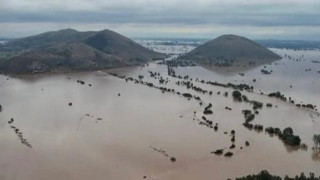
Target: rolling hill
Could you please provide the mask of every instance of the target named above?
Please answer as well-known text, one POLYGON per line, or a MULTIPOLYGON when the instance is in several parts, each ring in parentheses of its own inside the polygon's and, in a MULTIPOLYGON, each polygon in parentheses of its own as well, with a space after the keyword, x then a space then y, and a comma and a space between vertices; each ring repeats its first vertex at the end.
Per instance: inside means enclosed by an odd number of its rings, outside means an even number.
POLYGON ((131 40, 121 35, 110 30, 81 32, 71 29, 65 29, 63 30, 48 32, 33 36, 9 41, 3 48, 8 51, 17 52, 12 56, 0 60, 0 70, 7 73, 35 73, 40 72, 63 71, 95 70, 99 69, 132 65, 136 65, 145 63, 153 59, 163 58, 164 55, 150 50, 143 47, 131 40))

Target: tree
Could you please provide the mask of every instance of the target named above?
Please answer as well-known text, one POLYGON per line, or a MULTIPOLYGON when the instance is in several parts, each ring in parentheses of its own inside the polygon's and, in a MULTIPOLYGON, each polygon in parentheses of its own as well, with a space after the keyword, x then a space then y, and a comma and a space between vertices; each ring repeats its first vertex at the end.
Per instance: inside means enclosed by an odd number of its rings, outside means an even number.
POLYGON ((320 148, 320 134, 316 135, 314 135, 313 138, 314 143, 316 148, 320 148))
POLYGON ((233 91, 232 95, 234 99, 234 100, 239 101, 241 102, 242 100, 241 96, 241 92, 237 91, 233 91))

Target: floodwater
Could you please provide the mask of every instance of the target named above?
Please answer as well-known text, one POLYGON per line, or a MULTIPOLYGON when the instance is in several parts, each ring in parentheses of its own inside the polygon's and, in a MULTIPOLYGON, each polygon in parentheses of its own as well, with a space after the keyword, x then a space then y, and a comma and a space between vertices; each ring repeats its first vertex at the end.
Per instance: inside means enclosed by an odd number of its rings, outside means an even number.
POLYGON ((280 91, 287 96, 291 96, 297 102, 311 103, 320 107, 320 72, 320 64, 310 62, 320 59, 320 51, 297 51, 272 49, 280 54, 287 54, 298 59, 303 54, 300 62, 285 58, 280 61, 266 65, 265 69, 274 71, 269 75, 264 75, 259 71, 264 67, 257 67, 243 72, 245 76, 240 76, 238 72, 230 73, 215 72, 202 67, 192 67, 176 68, 177 75, 188 75, 193 78, 194 84, 207 90, 213 91, 213 95, 202 94, 175 84, 178 79, 167 76, 167 67, 153 63, 145 67, 132 67, 93 72, 65 74, 46 74, 17 77, 0 76, 0 103, 3 108, 0 114, 0 180, 42 179, 49 180, 63 179, 86 180, 113 179, 117 180, 134 179, 149 179, 162 180, 227 179, 267 170, 273 174, 294 176, 303 172, 313 172, 320 177, 320 154, 313 150, 312 136, 320 133, 320 118, 317 112, 307 110, 285 102, 259 94, 260 91, 269 92, 280 91), (251 99, 273 104, 273 108, 262 108, 253 123, 282 128, 291 127, 294 131, 308 147, 308 150, 294 149, 286 146, 276 137, 272 137, 264 132, 251 131, 242 126, 244 120, 241 110, 252 108, 249 104, 234 102, 230 94, 234 90, 195 82, 195 78, 219 82, 246 83, 254 86, 257 93, 242 92, 251 99), (108 72, 113 72, 138 79, 138 75, 144 75, 143 81, 151 82, 158 86, 169 87, 181 92, 187 92, 200 96, 204 103, 201 107, 198 101, 188 99, 173 93, 163 93, 159 90, 131 82, 109 75, 108 72), (204 107, 211 102, 213 114, 205 117, 220 125, 218 131, 199 124, 193 117, 196 110, 196 119, 201 119, 204 107), (148 71, 156 71, 169 80, 168 84, 160 85, 157 79, 150 77, 148 71), (223 148, 235 154, 231 157, 218 156, 210 152, 223 148), (22 144, 17 134, 11 126, 17 127, 32 148, 22 144), (235 149, 230 149, 230 130, 235 130, 236 134, 235 149), (229 92, 229 98, 222 95, 225 91, 229 92), (83 86, 77 80, 85 81, 83 86), (175 162, 170 161, 171 156, 175 158, 175 162), (226 105, 233 111, 225 110, 226 105), (245 141, 249 142, 250 146, 245 146, 245 141), (9 124, 11 117, 13 122, 9 124), (221 91, 221 95, 216 94, 221 91), (158 152, 162 150, 166 153, 158 152), (256 82, 251 81, 255 78, 256 82))

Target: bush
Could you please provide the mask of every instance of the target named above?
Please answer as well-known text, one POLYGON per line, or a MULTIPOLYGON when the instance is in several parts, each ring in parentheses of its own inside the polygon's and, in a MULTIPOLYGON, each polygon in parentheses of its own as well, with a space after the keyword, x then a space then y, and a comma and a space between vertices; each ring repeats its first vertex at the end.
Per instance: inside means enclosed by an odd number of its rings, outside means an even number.
POLYGON ((224 154, 224 156, 229 157, 233 156, 233 153, 232 152, 228 152, 224 154))
POLYGON ((253 119, 254 121, 255 115, 254 114, 250 114, 250 115, 246 117, 246 122, 248 122, 248 123, 252 121, 253 119))
POLYGON ((187 98, 192 98, 193 96, 189 93, 183 93, 182 95, 187 98))
POLYGON ((242 112, 244 115, 246 117, 251 114, 252 114, 252 111, 250 110, 243 110, 242 112))
POLYGON ((219 155, 223 154, 223 149, 219 149, 213 152, 211 152, 217 155, 219 155))
POLYGON ((211 114, 213 114, 212 110, 206 109, 205 109, 203 113, 206 115, 211 114))
POLYGON ((263 103, 256 101, 252 101, 253 105, 253 109, 256 110, 257 109, 261 109, 263 107, 263 103))

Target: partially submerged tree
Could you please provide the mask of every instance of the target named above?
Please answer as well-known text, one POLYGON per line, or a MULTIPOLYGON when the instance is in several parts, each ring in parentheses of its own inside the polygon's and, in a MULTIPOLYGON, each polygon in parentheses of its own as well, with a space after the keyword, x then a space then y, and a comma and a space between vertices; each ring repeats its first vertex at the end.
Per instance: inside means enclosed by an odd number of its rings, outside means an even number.
POLYGON ((315 136, 314 134, 313 139, 315 145, 315 148, 320 148, 320 134, 316 135, 315 136))

